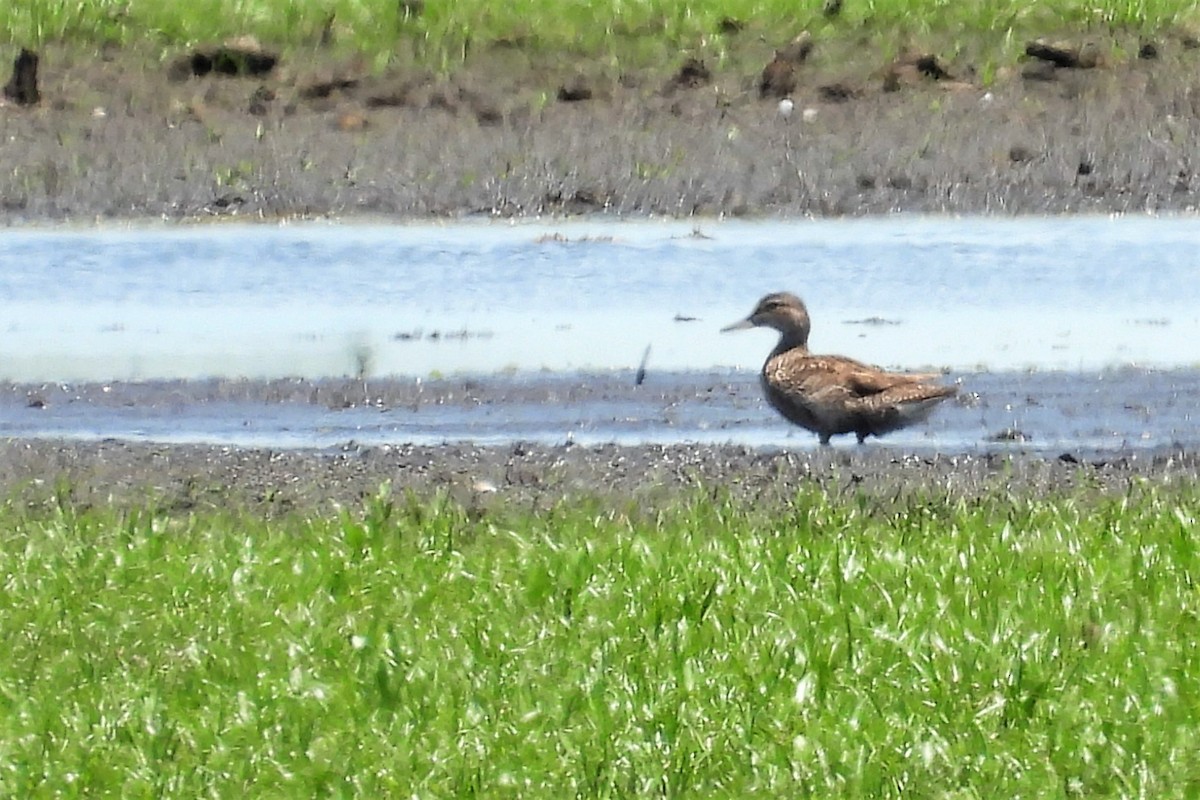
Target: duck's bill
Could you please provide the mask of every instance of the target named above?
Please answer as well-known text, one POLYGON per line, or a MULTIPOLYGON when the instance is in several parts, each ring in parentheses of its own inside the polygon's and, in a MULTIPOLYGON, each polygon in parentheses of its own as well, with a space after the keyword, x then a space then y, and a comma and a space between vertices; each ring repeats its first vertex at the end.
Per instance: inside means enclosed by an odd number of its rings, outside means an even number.
POLYGON ((728 332, 748 329, 756 327, 754 323, 748 318, 747 318, 726 326, 721 329, 721 332, 728 332))

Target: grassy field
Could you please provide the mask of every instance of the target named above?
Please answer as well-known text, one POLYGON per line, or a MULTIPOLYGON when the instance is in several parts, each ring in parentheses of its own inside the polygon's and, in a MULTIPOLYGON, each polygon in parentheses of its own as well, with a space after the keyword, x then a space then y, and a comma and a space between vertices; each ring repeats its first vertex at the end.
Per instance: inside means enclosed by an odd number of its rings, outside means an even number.
POLYGON ((1186 797, 1200 791, 1200 557, 1197 546, 1200 490, 1135 487, 1126 498, 995 500, 968 504, 913 497, 885 506, 809 493, 770 513, 707 497, 658 511, 577 503, 535 516, 515 509, 480 516, 447 501, 376 498, 358 510, 274 522, 238 514, 190 516, 78 510, 68 504, 0 510, 0 642, 0 795, 12 797, 833 797, 1186 797))
POLYGON ((656 45, 722 58, 732 37, 720 33, 731 20, 746 27, 739 35, 781 43, 806 27, 823 36, 932 37, 936 39, 983 38, 1000 50, 1023 46, 1024 37, 1063 30, 1140 33, 1155 33, 1198 21, 1195 0, 979 0, 847 0, 839 17, 825 19, 822 0, 701 0, 693 3, 674 0, 465 0, 442 2, 414 0, 192 0, 186 3, 154 0, 30 0, 0 5, 0 40, 35 45, 59 41, 132 43, 150 41, 166 48, 198 41, 207 42, 249 33, 274 46, 297 47, 318 43, 329 22, 340 44, 385 59, 398 51, 441 63, 461 61, 471 49, 502 42, 547 52, 576 52, 591 56, 618 58, 657 53, 656 45))

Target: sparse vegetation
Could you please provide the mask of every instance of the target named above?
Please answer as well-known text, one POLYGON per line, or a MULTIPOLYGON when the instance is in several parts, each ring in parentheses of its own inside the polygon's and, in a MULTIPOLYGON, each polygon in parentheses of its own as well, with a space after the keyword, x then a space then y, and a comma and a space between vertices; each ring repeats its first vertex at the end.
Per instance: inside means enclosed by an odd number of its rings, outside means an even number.
POLYGON ((1200 55, 1200 13, 1191 2, 985 2, 717 0, 689 5, 545 0, 430 2, 407 0, 170 3, 139 0, 52 3, 0 3, 0 39, 10 64, 24 46, 39 50, 42 115, 6 114, 11 164, 60 164, 42 177, 14 167, 0 181, 0 206, 13 212, 6 220, 229 217, 275 219, 333 214, 435 218, 466 214, 518 217, 549 214, 842 216, 872 213, 1114 213, 1191 210, 1190 169, 1163 169, 1162 163, 1187 164, 1197 126, 1187 124, 1189 78, 1200 55), (773 61, 806 29, 803 66, 773 61), (1061 67, 1025 51, 1040 36, 1044 55, 1078 65, 1061 67), (223 78, 240 63, 253 80, 223 78), (72 162, 79 149, 87 150, 87 170, 72 162), (779 80, 762 82, 772 64, 779 80), (63 143, 52 149, 48 129, 63 143))
POLYGON ((917 495, 886 502, 805 491, 778 508, 754 508, 707 494, 656 509, 577 501, 537 514, 498 503, 489 511, 440 498, 402 498, 382 492, 358 509, 266 520, 243 513, 120 511, 77 507, 65 489, 46 506, 0 508, 0 629, 7 653, 0 667, 0 784, 9 796, 227 796, 846 797, 1186 797, 1200 788, 1200 673, 1197 523, 1200 490, 1137 485, 1125 496, 1003 497, 967 502, 917 495))
POLYGON ((799 4, 785 0, 708 0, 704 2, 587 0, 568 3, 551 0, 424 2, 420 0, 328 0, 324 2, 249 0, 196 0, 184 4, 157 0, 106 0, 63 2, 34 0, 0 6, 0 39, 22 45, 64 41, 125 44, 150 41, 166 48, 251 34, 276 47, 303 47, 326 42, 368 53, 383 63, 398 54, 443 66, 463 61, 474 48, 503 44, 544 52, 565 52, 635 61, 657 58, 665 47, 722 56, 725 38, 745 33, 781 43, 800 29, 860 35, 879 34, 887 45, 909 36, 953 39, 963 34, 991 41, 994 49, 1007 49, 1026 36, 1064 29, 1152 34, 1197 21, 1197 4, 1188 0, 1095 0, 1044 0, 1034 3, 1006 0, 964 3, 941 0, 850 0, 837 4, 839 14, 828 17, 820 0, 799 4))

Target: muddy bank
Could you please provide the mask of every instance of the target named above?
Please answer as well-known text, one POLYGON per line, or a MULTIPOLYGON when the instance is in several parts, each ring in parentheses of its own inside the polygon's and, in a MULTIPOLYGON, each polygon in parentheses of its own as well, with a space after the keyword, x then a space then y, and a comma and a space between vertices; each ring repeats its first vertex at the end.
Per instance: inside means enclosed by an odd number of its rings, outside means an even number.
MULTIPOLYGON (((780 444, 754 447, 737 444, 690 443, 621 445, 575 443, 570 435, 551 441, 407 443, 399 432, 390 444, 343 440, 335 446, 301 448, 162 443, 92 438, 87 441, 34 437, 0 441, 0 497, 24 504, 53 504, 65 497, 87 506, 151 505, 173 511, 243 507, 267 514, 329 512, 339 506, 355 508, 387 483, 396 494, 445 495, 466 508, 484 512, 550 507, 565 500, 586 499, 651 508, 702 492, 726 493, 753 504, 784 503, 805 486, 817 486, 841 498, 864 498, 876 509, 925 497, 969 500, 996 495, 1034 498, 1057 492, 1113 495, 1145 479, 1161 484, 1198 479, 1200 460, 1193 445, 1126 445, 1102 450, 1037 448, 1016 438, 955 448, 936 436, 917 448, 886 439, 860 447, 843 440, 828 448, 814 448, 810 437, 788 440, 789 427, 764 408, 753 376, 700 376, 665 386, 660 376, 641 388, 625 373, 586 380, 567 377, 504 381, 381 382, 366 396, 361 381, 222 381, 79 385, 6 385, 0 395, 5 405, 19 405, 35 416, 61 406, 82 406, 87 419, 100 420, 108 407, 181 418, 193 409, 254 401, 258 414, 285 407, 323 405, 339 413, 351 413, 361 402, 381 412, 432 414, 440 407, 491 407, 499 415, 486 424, 491 436, 503 431, 503 409, 568 404, 579 419, 584 405, 611 403, 648 389, 646 403, 673 408, 733 403, 739 421, 758 419, 778 432, 780 444)), ((930 425, 976 414, 981 401, 964 391, 965 405, 947 408, 930 425)))
POLYGON ((352 445, 325 451, 284 451, 196 446, 165 446, 116 442, 78 443, 45 440, 0 443, 0 497, 23 504, 52 504, 67 499, 82 506, 151 506, 174 512, 244 507, 266 515, 332 511, 340 506, 355 509, 387 483, 395 494, 442 495, 480 513, 549 508, 565 500, 590 499, 651 509, 702 492, 727 493, 743 501, 766 505, 787 502, 799 488, 817 485, 837 497, 863 499, 879 510, 925 497, 970 500, 989 496, 1033 498, 1059 492, 1096 496, 1119 494, 1146 478, 1162 484, 1196 480, 1200 457, 1186 452, 1132 453, 1094 462, 1016 454, 914 455, 885 447, 837 448, 798 452, 727 446, 551 446, 516 444, 499 448, 464 445, 359 447, 352 445))
MULTIPOLYGON (((31 440, 120 441, 289 449, 459 444, 509 446, 519 443, 545 445, 740 445, 752 448, 806 450, 816 447, 816 436, 786 422, 765 403, 756 370, 649 372, 617 371, 486 375, 436 379, 224 379, 87 383, 24 384, 0 382, 0 437, 31 440)), ((1151 370, 1130 367, 1098 372, 976 372, 944 375, 942 381, 959 387, 959 394, 919 425, 886 435, 881 443, 893 451, 921 454, 1025 453, 1053 458, 1062 455, 1084 462, 1196 449, 1200 444, 1192 416, 1200 375, 1195 369, 1151 370)))
MULTIPOLYGON (((794 63, 772 68, 787 49, 747 38, 721 67, 679 54, 657 69, 627 72, 575 60, 539 61, 513 48, 492 48, 448 75, 401 67, 382 74, 323 53, 280 58, 262 70, 208 68, 120 49, 94 53, 57 46, 39 54, 37 101, 22 106, 16 93, 0 109, 0 219, 9 224, 63 220, 356 215, 391 218, 567 214, 764 215, 850 215, 894 212, 1041 213, 1178 211, 1195 208, 1200 182, 1189 164, 1200 145, 1200 97, 1194 77, 1200 56, 1194 42, 1165 38, 1149 48, 1134 45, 1121 56, 1062 66, 1043 53, 992 69, 935 53, 891 62, 881 54, 855 54, 852 42, 817 42, 794 63)), ((0 61, 5 73, 19 49, 13 47, 0 61)))

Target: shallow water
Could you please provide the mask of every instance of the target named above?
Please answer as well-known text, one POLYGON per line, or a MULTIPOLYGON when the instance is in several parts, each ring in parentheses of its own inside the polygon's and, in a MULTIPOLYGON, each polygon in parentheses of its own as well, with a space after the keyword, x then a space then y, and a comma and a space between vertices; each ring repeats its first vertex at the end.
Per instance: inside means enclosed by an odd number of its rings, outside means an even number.
MULTIPOLYGON (((353 442, 360 444, 471 442, 494 444, 522 441, 550 444, 736 443, 757 447, 809 448, 817 445, 816 437, 787 424, 762 402, 756 376, 748 372, 651 373, 640 387, 630 371, 598 374, 527 375, 456 381, 419 382, 294 381, 281 387, 261 382, 197 381, 75 386, 10 387, 0 398, 0 436, 15 438, 107 439, 271 447, 331 447, 353 442)), ((1200 447, 1200 430, 1195 423, 1195 398, 1200 392, 1200 371, 1124 369, 1087 373, 1041 372, 963 373, 946 376, 961 383, 961 397, 943 404, 925 424, 887 436, 886 445, 912 451, 971 452, 1013 451, 1079 455, 1200 447)), ((853 436, 836 438, 837 445, 853 447, 853 436)))
POLYGON ((927 425, 887 438, 900 446, 945 448, 1010 447, 989 439, 1008 428, 1024 433, 1022 447, 1103 449, 1191 443, 1200 321, 1200 221, 1191 218, 957 219, 892 218, 848 221, 633 223, 592 222, 368 226, 327 224, 9 231, 0 237, 0 289, 7 311, 0 339, 0 377, 19 382, 144 381, 363 375, 374 380, 473 373, 511 401, 403 412, 396 407, 331 409, 319 403, 193 402, 186 391, 170 404, 138 403, 119 408, 76 401, 0 407, 0 434, 10 436, 112 437, 275 446, 321 446, 345 441, 558 440, 635 442, 722 441, 794 446, 812 438, 783 426, 760 401, 753 374, 773 342, 770 332, 718 333, 768 291, 788 288, 806 297, 814 319, 813 348, 890 366, 947 369, 979 403, 942 408, 927 425), (517 398, 509 389, 525 380, 552 385, 582 371, 600 372, 619 386, 649 346, 648 373, 667 394, 620 392, 574 400, 517 398), (695 401, 707 380, 728 399, 695 401))
POLYGON ((1200 220, 1140 218, 1025 219, 1011 220, 893 218, 881 220, 772 222, 471 224, 367 227, 355 225, 207 226, 136 229, 8 231, 0 239, 0 293, 7 307, 0 345, 0 377, 18 381, 354 375, 428 375, 438 373, 632 368, 651 344, 650 365, 665 371, 757 366, 772 340, 768 331, 721 336, 719 327, 745 315, 764 292, 787 288, 806 297, 814 318, 813 348, 887 365, 1000 370, 1026 368, 1096 369, 1118 365, 1194 366, 1200 331, 1200 220))

